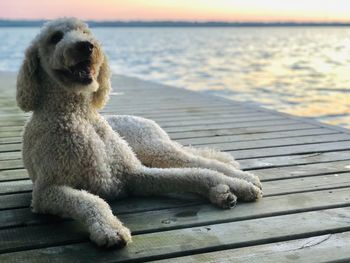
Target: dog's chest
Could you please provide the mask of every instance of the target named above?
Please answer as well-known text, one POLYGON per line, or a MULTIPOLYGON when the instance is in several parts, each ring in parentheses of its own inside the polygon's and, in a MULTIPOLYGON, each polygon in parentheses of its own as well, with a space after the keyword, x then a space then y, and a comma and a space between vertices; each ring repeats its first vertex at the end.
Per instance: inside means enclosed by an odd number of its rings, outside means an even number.
POLYGON ((77 172, 80 182, 78 186, 91 192, 105 197, 114 196, 114 197, 123 196, 125 191, 124 183, 124 178, 125 164, 118 159, 118 154, 116 145, 112 135, 109 134, 105 131, 93 125, 86 125, 83 130, 85 130, 83 134, 79 132, 79 135, 83 137, 83 148, 80 148, 82 144, 78 140, 72 145, 78 149, 72 151, 80 152, 79 162, 77 172))
POLYGON ((100 142, 98 144, 103 145, 104 151, 107 161, 114 170, 112 170, 112 173, 118 175, 120 174, 131 173, 136 166, 140 165, 139 161, 127 143, 119 134, 112 130, 109 125, 102 125, 102 127, 99 125, 94 125, 94 131, 100 142))

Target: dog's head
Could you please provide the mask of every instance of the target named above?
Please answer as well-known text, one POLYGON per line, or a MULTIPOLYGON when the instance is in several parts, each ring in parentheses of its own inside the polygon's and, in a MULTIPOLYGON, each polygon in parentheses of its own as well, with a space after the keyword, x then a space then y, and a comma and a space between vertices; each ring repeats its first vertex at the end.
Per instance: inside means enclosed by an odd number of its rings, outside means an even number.
POLYGON ((17 81, 17 102, 21 109, 25 111, 31 111, 36 109, 40 103, 40 93, 44 74, 66 92, 83 93, 92 94, 92 105, 97 108, 103 107, 107 99, 110 86, 110 73, 106 56, 103 52, 100 45, 91 32, 87 25, 78 19, 72 18, 65 18, 52 21, 45 24, 40 33, 34 40, 30 46, 26 51, 25 58, 19 73, 17 81))

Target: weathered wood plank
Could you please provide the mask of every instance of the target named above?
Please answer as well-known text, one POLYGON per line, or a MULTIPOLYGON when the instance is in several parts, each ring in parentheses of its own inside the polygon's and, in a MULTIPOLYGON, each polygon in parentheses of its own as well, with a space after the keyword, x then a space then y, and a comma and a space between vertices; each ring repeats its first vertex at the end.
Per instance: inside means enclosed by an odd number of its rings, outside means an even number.
POLYGON ((4 132, 17 131, 22 131, 23 129, 23 125, 17 126, 2 126, 4 125, 0 126, 0 132, 4 132))
POLYGON ((20 151, 22 149, 22 145, 17 143, 13 143, 15 144, 0 144, 0 152, 5 152, 16 151, 20 151))
POLYGON ((0 137, 2 138, 6 138, 17 137, 21 136, 22 133, 19 131, 3 131, 5 132, 0 132, 0 137))
POLYGON ((298 137, 303 136, 312 136, 330 134, 336 134, 337 132, 330 130, 322 128, 313 128, 309 129, 282 131, 277 132, 259 133, 241 134, 233 135, 211 136, 195 138, 181 139, 176 140, 182 144, 200 145, 207 146, 217 143, 228 143, 240 141, 246 141, 267 139, 290 138, 298 137))
POLYGON ((201 104, 197 104, 192 102, 187 102, 189 103, 176 106, 167 104, 162 105, 158 105, 152 108, 148 107, 141 107, 133 106, 124 108, 122 107, 105 108, 101 110, 101 113, 105 114, 109 113, 118 114, 145 113, 154 113, 158 112, 157 115, 163 115, 161 114, 166 113, 173 112, 171 113, 181 112, 185 112, 189 113, 196 112, 205 112, 214 110, 219 111, 224 111, 227 109, 232 109, 237 108, 237 111, 240 111, 242 108, 238 106, 233 106, 228 104, 223 106, 221 103, 212 103, 208 101, 201 104))
POLYGON ((259 134, 271 132, 286 131, 314 128, 318 126, 307 124, 302 124, 292 121, 287 120, 283 124, 275 126, 271 126, 267 125, 248 127, 236 127, 224 129, 215 129, 199 131, 192 132, 192 131, 169 133, 170 137, 175 140, 184 139, 198 138, 203 137, 222 136, 227 135, 237 135, 246 134, 259 133, 259 134))
MULTIPOLYGON (((159 92, 157 96, 158 100, 149 101, 145 101, 139 96, 134 96, 136 95, 129 92, 130 96, 126 96, 126 94, 116 97, 112 97, 109 104, 104 108, 107 109, 150 109, 159 108, 174 109, 183 108, 187 106, 191 107, 210 106, 205 104, 209 102, 211 103, 210 107, 218 107, 222 108, 229 107, 239 107, 239 105, 233 104, 227 101, 225 102, 214 100, 208 100, 208 98, 193 96, 184 96, 178 93, 178 98, 169 99, 169 94, 163 94, 159 92), (134 103, 132 105, 127 103, 124 99, 128 99, 128 98, 133 100, 134 103), (144 101, 141 103, 136 103, 139 101, 144 101), (179 97, 182 100, 178 100, 179 97), (162 99, 162 95, 164 96, 162 99)), ((152 93, 146 92, 147 96, 152 93)))
POLYGON ((222 118, 215 117, 209 118, 203 118, 199 120, 181 121, 171 121, 165 122, 158 121, 162 128, 167 129, 165 128, 178 127, 190 127, 198 125, 213 124, 218 124, 233 123, 233 122, 238 124, 248 122, 262 121, 273 120, 280 120, 282 119, 278 116, 272 116, 261 115, 259 116, 248 117, 232 118, 234 117, 222 118))
POLYGON ((80 226, 73 222, 53 227, 49 226, 34 226, 21 228, 22 239, 12 240, 16 233, 17 229, 6 229, 0 231, 0 235, 4 236, 1 248, 2 253, 22 249, 33 249, 24 251, 4 254, 0 255, 0 261, 15 260, 19 261, 24 259, 28 260, 32 259, 36 262, 45 262, 53 260, 58 257, 62 261, 67 261, 76 258, 84 262, 105 262, 111 260, 115 262, 125 262, 133 259, 138 260, 170 258, 176 256, 182 256, 205 251, 212 251, 251 245, 263 244, 267 242, 280 241, 341 232, 350 230, 348 219, 350 215, 350 207, 323 210, 248 220, 190 228, 173 230, 168 231, 137 235, 133 237, 134 242, 122 250, 104 250, 96 249, 90 242, 34 249, 36 247, 60 245, 64 242, 77 242, 87 240, 87 234, 80 226), (70 239, 66 240, 68 232, 70 239))
MULTIPOLYGON (((240 160, 241 168, 250 170, 252 169, 271 168, 285 166, 291 166, 305 164, 321 163, 326 162, 341 161, 350 160, 350 151, 337 151, 333 152, 324 152, 309 154, 291 155, 271 157, 251 159, 240 160)), ((329 164, 330 166, 333 164, 329 164)))
POLYGON ((17 151, 5 152, 0 152, 0 161, 4 161, 11 160, 21 159, 22 157, 22 155, 20 151, 18 149, 17 151))
MULTIPOLYGON (((118 96, 114 96, 110 97, 110 103, 104 108, 132 108, 139 107, 156 108, 159 106, 167 105, 172 102, 171 106, 175 107, 178 106, 173 103, 178 101, 178 105, 189 104, 191 105, 196 104, 201 104, 209 102, 219 106, 226 106, 228 105, 227 101, 223 103, 220 101, 209 99, 208 97, 198 96, 195 94, 188 94, 185 96, 178 92, 169 92, 168 94, 164 94, 160 89, 156 91, 148 91, 144 92, 140 91, 139 96, 135 96, 135 91, 131 92, 127 92, 122 94, 118 96), (131 106, 130 101, 131 100, 136 104, 131 106), (150 95, 157 95, 156 97, 150 98, 150 95), (142 97, 142 94, 147 96, 142 97), (181 100, 178 99, 181 98, 181 100)), ((234 106, 238 106, 235 103, 234 106)))
POLYGON ((17 193, 28 192, 32 191, 32 183, 30 179, 24 179, 26 180, 10 181, 4 181, 0 182, 0 195, 7 195, 17 193))
POLYGON ((350 232, 343 232, 345 233, 332 234, 317 236, 289 241, 273 243, 269 244, 235 249, 221 250, 216 252, 206 253, 188 256, 155 261, 151 262, 158 263, 192 263, 207 262, 216 263, 231 262, 233 261, 238 263, 241 262, 257 263, 268 262, 282 262, 287 263, 291 262, 306 263, 333 262, 350 262, 350 232))
POLYGON ((228 151, 235 156, 238 160, 243 159, 263 157, 270 157, 286 155, 299 154, 305 154, 318 153, 339 151, 346 150, 350 150, 350 141, 344 141, 340 142, 329 142, 313 144, 288 146, 276 147, 257 149, 253 149, 233 151, 228 151))
POLYGON ((282 125, 289 122, 289 121, 290 120, 281 118, 279 119, 269 120, 265 120, 249 122, 236 123, 232 122, 233 123, 213 124, 214 125, 208 124, 198 125, 179 127, 173 127, 165 128, 163 129, 170 133, 176 132, 195 131, 199 131, 215 129, 215 130, 220 129, 239 128, 252 127, 263 126, 267 126, 272 125, 270 126, 282 125))
POLYGON ((104 109, 99 112, 103 115, 118 114, 149 116, 181 116, 181 114, 187 115, 196 114, 200 114, 205 115, 210 112, 222 112, 228 110, 234 111, 234 113, 243 113, 252 112, 253 109, 242 108, 238 107, 220 106, 215 106, 215 105, 207 107, 204 105, 190 105, 186 107, 182 107, 170 109, 165 105, 164 107, 144 108, 136 108, 124 109, 118 108, 108 109, 104 109))
POLYGON ((23 163, 22 159, 19 159, 15 160, 10 160, 0 161, 0 172, 1 170, 16 169, 20 169, 18 168, 22 169, 23 167, 23 163))
POLYGON ((182 121, 199 120, 203 118, 207 118, 207 119, 215 117, 220 118, 229 118, 233 120, 234 119, 238 118, 251 117, 261 116, 265 113, 262 113, 258 111, 248 111, 238 112, 227 110, 229 111, 221 112, 208 112, 204 114, 200 113, 195 113, 183 115, 163 116, 152 116, 151 114, 152 119, 161 124, 170 122, 172 123, 178 121, 182 121))
POLYGON ((27 171, 24 169, 17 169, 15 170, 6 170, 0 171, 0 182, 6 181, 17 180, 29 179, 27 171))
POLYGON ((31 200, 31 193, 16 193, 18 194, 0 195, 0 210, 7 209, 11 209, 25 207, 29 207, 31 200))
POLYGON ((234 151, 249 149, 255 149, 273 147, 280 147, 292 145, 303 145, 319 143, 327 142, 331 142, 350 141, 350 135, 346 134, 326 134, 328 135, 306 136, 302 136, 290 138, 284 138, 268 139, 245 141, 240 142, 220 143, 214 143, 210 144, 210 147, 218 149, 222 151, 229 151, 236 150, 234 151))
POLYGON ((22 137, 20 136, 16 137, 5 138, 1 137, 0 138, 0 144, 6 144, 17 143, 21 143, 22 141, 22 137))
MULTIPOLYGON (((140 116, 153 119, 160 118, 164 118, 192 116, 211 116, 215 114, 222 114, 223 111, 220 109, 192 109, 164 110, 166 109, 160 110, 151 110, 145 111, 133 110, 129 110, 125 111, 116 109, 112 111, 106 112, 101 112, 102 115, 120 114, 133 115, 140 116)), ((258 110, 242 108, 227 108, 227 113, 236 114, 240 114, 255 113, 259 112, 258 110)))
POLYGON ((265 183, 263 184, 265 196, 277 195, 294 193, 308 191, 328 189, 333 189, 350 186, 350 173, 345 173, 341 174, 325 175, 314 177, 296 178, 283 180, 263 182, 265 183))
POLYGON ((15 120, 9 119, 8 120, 5 116, 5 118, 0 118, 0 127, 15 126, 22 126, 26 123, 25 122, 24 120, 19 120, 13 119, 15 120))
POLYGON ((16 181, 11 181, 1 182, 0 185, 0 195, 7 194, 13 194, 19 192, 28 192, 32 191, 32 182, 29 180, 20 180, 16 181))
POLYGON ((251 171, 260 177, 263 181, 272 180, 278 180, 282 179, 302 177, 318 175, 325 174, 332 174, 338 177, 338 173, 343 173, 350 172, 350 160, 346 160, 344 161, 340 161, 330 162, 311 164, 298 165, 294 166, 280 167, 261 169, 251 171))

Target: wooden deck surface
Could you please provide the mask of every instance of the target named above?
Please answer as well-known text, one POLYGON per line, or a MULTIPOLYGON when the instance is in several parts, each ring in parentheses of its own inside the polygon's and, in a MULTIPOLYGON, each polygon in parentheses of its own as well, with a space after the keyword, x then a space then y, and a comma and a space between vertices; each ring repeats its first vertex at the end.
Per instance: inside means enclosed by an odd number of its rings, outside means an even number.
POLYGON ((87 232, 76 222, 56 217, 32 214, 29 208, 32 186, 21 160, 21 133, 25 119, 29 116, 19 111, 14 104, 14 75, 1 76, 0 113, 0 262, 139 262, 160 260, 164 262, 322 262, 330 261, 350 262, 350 132, 345 129, 329 126, 244 104, 202 94, 117 76, 112 79, 115 90, 102 114, 132 114, 154 119, 178 142, 200 147, 213 147, 233 154, 240 162, 243 169, 252 171, 263 179, 264 197, 261 201, 253 203, 240 203, 233 210, 221 210, 200 199, 192 198, 158 198, 128 199, 111 203, 114 212, 133 232, 133 243, 123 250, 111 250, 99 249, 89 241, 87 232), (5 92, 5 87, 11 87, 11 92, 5 92))

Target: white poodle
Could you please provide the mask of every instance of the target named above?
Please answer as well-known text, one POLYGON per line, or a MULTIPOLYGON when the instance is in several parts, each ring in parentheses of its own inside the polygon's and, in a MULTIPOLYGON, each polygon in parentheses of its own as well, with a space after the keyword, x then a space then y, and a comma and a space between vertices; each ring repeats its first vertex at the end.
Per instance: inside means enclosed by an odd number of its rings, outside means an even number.
POLYGON ((110 246, 123 246, 131 241, 130 231, 113 214, 109 206, 103 199, 114 199, 131 195, 139 196, 156 195, 172 192, 190 192, 199 194, 207 198, 214 204, 223 208, 229 208, 235 205, 237 199, 252 201, 262 197, 261 185, 257 176, 238 170, 238 165, 230 155, 206 149, 196 149, 182 146, 171 140, 165 132, 153 121, 138 117, 128 116, 111 116, 106 120, 97 112, 106 103, 110 86, 110 73, 106 57, 86 24, 75 18, 55 20, 46 24, 27 50, 25 59, 19 73, 17 83, 17 101, 20 108, 25 111, 33 111, 33 115, 25 127, 23 142, 23 160, 30 177, 34 184, 32 204, 34 212, 47 213, 71 217, 85 224, 93 241, 99 245, 110 246))

